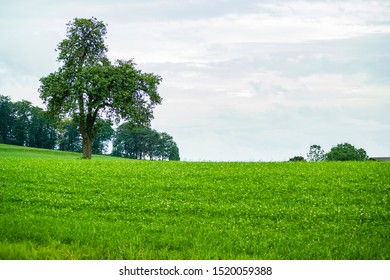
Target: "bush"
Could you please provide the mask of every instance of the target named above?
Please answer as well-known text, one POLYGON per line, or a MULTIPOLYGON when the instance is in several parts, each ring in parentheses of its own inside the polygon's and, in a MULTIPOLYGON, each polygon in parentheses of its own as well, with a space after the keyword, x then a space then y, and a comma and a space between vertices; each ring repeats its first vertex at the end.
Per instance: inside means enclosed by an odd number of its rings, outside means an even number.
POLYGON ((305 157, 300 156, 296 156, 294 157, 289 159, 290 162, 305 161, 307 161, 303 158, 305 157))
POLYGON ((339 144, 331 149, 326 155, 326 160, 331 161, 360 161, 367 160, 368 158, 366 151, 363 149, 357 149, 352 145, 348 143, 342 143, 344 144, 339 144))

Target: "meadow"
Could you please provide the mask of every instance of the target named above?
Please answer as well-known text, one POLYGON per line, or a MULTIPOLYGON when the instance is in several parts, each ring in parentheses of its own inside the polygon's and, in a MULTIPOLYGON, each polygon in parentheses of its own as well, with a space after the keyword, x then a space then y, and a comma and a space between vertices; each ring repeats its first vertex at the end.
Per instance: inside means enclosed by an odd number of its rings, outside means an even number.
POLYGON ((4 145, 0 144, 0 259, 126 259, 135 260, 166 259, 209 260, 224 259, 321 260, 336 259, 390 259, 390 164, 383 162, 325 162, 317 163, 295 162, 186 162, 140 161, 101 156, 94 156, 92 160, 80 160, 80 154, 4 145))

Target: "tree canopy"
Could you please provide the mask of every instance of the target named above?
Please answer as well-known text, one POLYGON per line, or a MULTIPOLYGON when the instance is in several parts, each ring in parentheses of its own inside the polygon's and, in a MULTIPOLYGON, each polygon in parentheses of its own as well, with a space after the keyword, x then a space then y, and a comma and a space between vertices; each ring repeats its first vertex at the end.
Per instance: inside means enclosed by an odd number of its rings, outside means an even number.
POLYGON ((40 96, 45 103, 50 114, 57 117, 69 117, 77 120, 82 138, 83 157, 90 159, 92 154, 92 141, 96 134, 96 120, 100 118, 118 123, 122 120, 140 125, 148 125, 153 117, 153 110, 156 105, 161 103, 162 99, 158 93, 157 88, 161 81, 161 77, 152 73, 143 73, 135 67, 135 63, 131 60, 118 60, 112 63, 106 58, 107 47, 103 44, 107 32, 105 24, 95 18, 87 19, 76 19, 67 25, 67 38, 58 44, 58 61, 63 64, 57 71, 40 79, 41 83, 39 90, 40 96))
POLYGON ((330 161, 361 161, 369 159, 365 150, 361 148, 359 149, 356 148, 352 145, 348 143, 343 143, 331 148, 331 149, 326 155, 326 159, 330 161))
POLYGON ((125 123, 118 127, 115 135, 115 139, 113 143, 113 155, 129 158, 138 159, 145 159, 147 158, 151 160, 155 159, 162 160, 180 160, 179 151, 177 145, 173 140, 172 136, 164 132, 160 133, 148 127, 135 126, 130 123, 125 123))
POLYGON ((312 161, 316 162, 321 161, 325 159, 325 155, 323 150, 320 145, 311 145, 309 151, 307 155, 307 159, 308 161, 312 161))
POLYGON ((289 159, 290 162, 300 162, 305 161, 304 157, 302 156, 294 156, 294 157, 289 159))
POLYGON ((9 97, 0 95, 0 143, 34 147, 52 149, 55 147, 56 133, 55 124, 48 117, 45 111, 39 107, 33 106, 31 102, 25 100, 14 102, 13 103, 9 97))
MULTIPOLYGON (((320 145, 311 145, 309 151, 307 155, 307 161, 315 162, 322 161, 360 161, 367 160, 368 156, 365 150, 361 148, 359 150, 352 145, 348 143, 342 143, 344 144, 339 144, 331 148, 331 150, 326 154, 320 145)), ((300 156, 295 156, 294 158, 290 158, 289 162, 290 161, 304 161, 305 159, 300 156)))

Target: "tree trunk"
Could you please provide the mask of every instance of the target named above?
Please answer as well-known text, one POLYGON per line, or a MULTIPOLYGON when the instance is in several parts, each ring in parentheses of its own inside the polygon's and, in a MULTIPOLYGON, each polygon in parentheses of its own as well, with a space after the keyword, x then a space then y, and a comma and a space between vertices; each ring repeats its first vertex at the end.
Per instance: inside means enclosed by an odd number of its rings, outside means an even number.
POLYGON ((84 159, 91 159, 92 153, 92 142, 90 138, 87 134, 83 134, 82 136, 82 140, 83 156, 84 159))
POLYGON ((92 153, 92 140, 89 134, 85 124, 81 121, 80 124, 80 131, 82 136, 82 140, 83 158, 86 159, 91 159, 92 153))

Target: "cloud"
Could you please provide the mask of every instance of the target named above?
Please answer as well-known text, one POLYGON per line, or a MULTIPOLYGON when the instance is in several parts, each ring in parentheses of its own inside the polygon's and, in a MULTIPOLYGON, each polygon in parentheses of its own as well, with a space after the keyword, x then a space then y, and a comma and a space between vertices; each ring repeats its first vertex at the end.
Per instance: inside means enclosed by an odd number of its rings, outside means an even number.
POLYGON ((116 24, 109 27, 109 41, 115 46, 121 46, 120 50, 110 47, 112 57, 119 58, 131 51, 138 60, 144 62, 182 62, 186 61, 201 62, 213 60, 218 61, 226 59, 225 46, 236 44, 263 43, 286 44, 352 38, 374 34, 381 34, 390 32, 390 24, 380 23, 390 11, 390 7, 385 2, 347 1, 342 3, 338 1, 283 1, 275 3, 275 1, 264 1, 254 5, 252 1, 245 1, 240 9, 239 4, 228 1, 182 2, 178 4, 174 1, 149 1, 144 4, 120 3, 120 12, 128 16, 116 16, 113 20, 116 24), (135 12, 146 17, 136 17, 129 21, 129 16, 135 12), (164 16, 167 11, 171 11, 176 16, 168 17, 164 16), (203 13, 197 11, 197 7, 204 7, 203 13), (372 19, 377 19, 376 25, 372 19), (153 15, 152 19, 148 14, 153 15))

